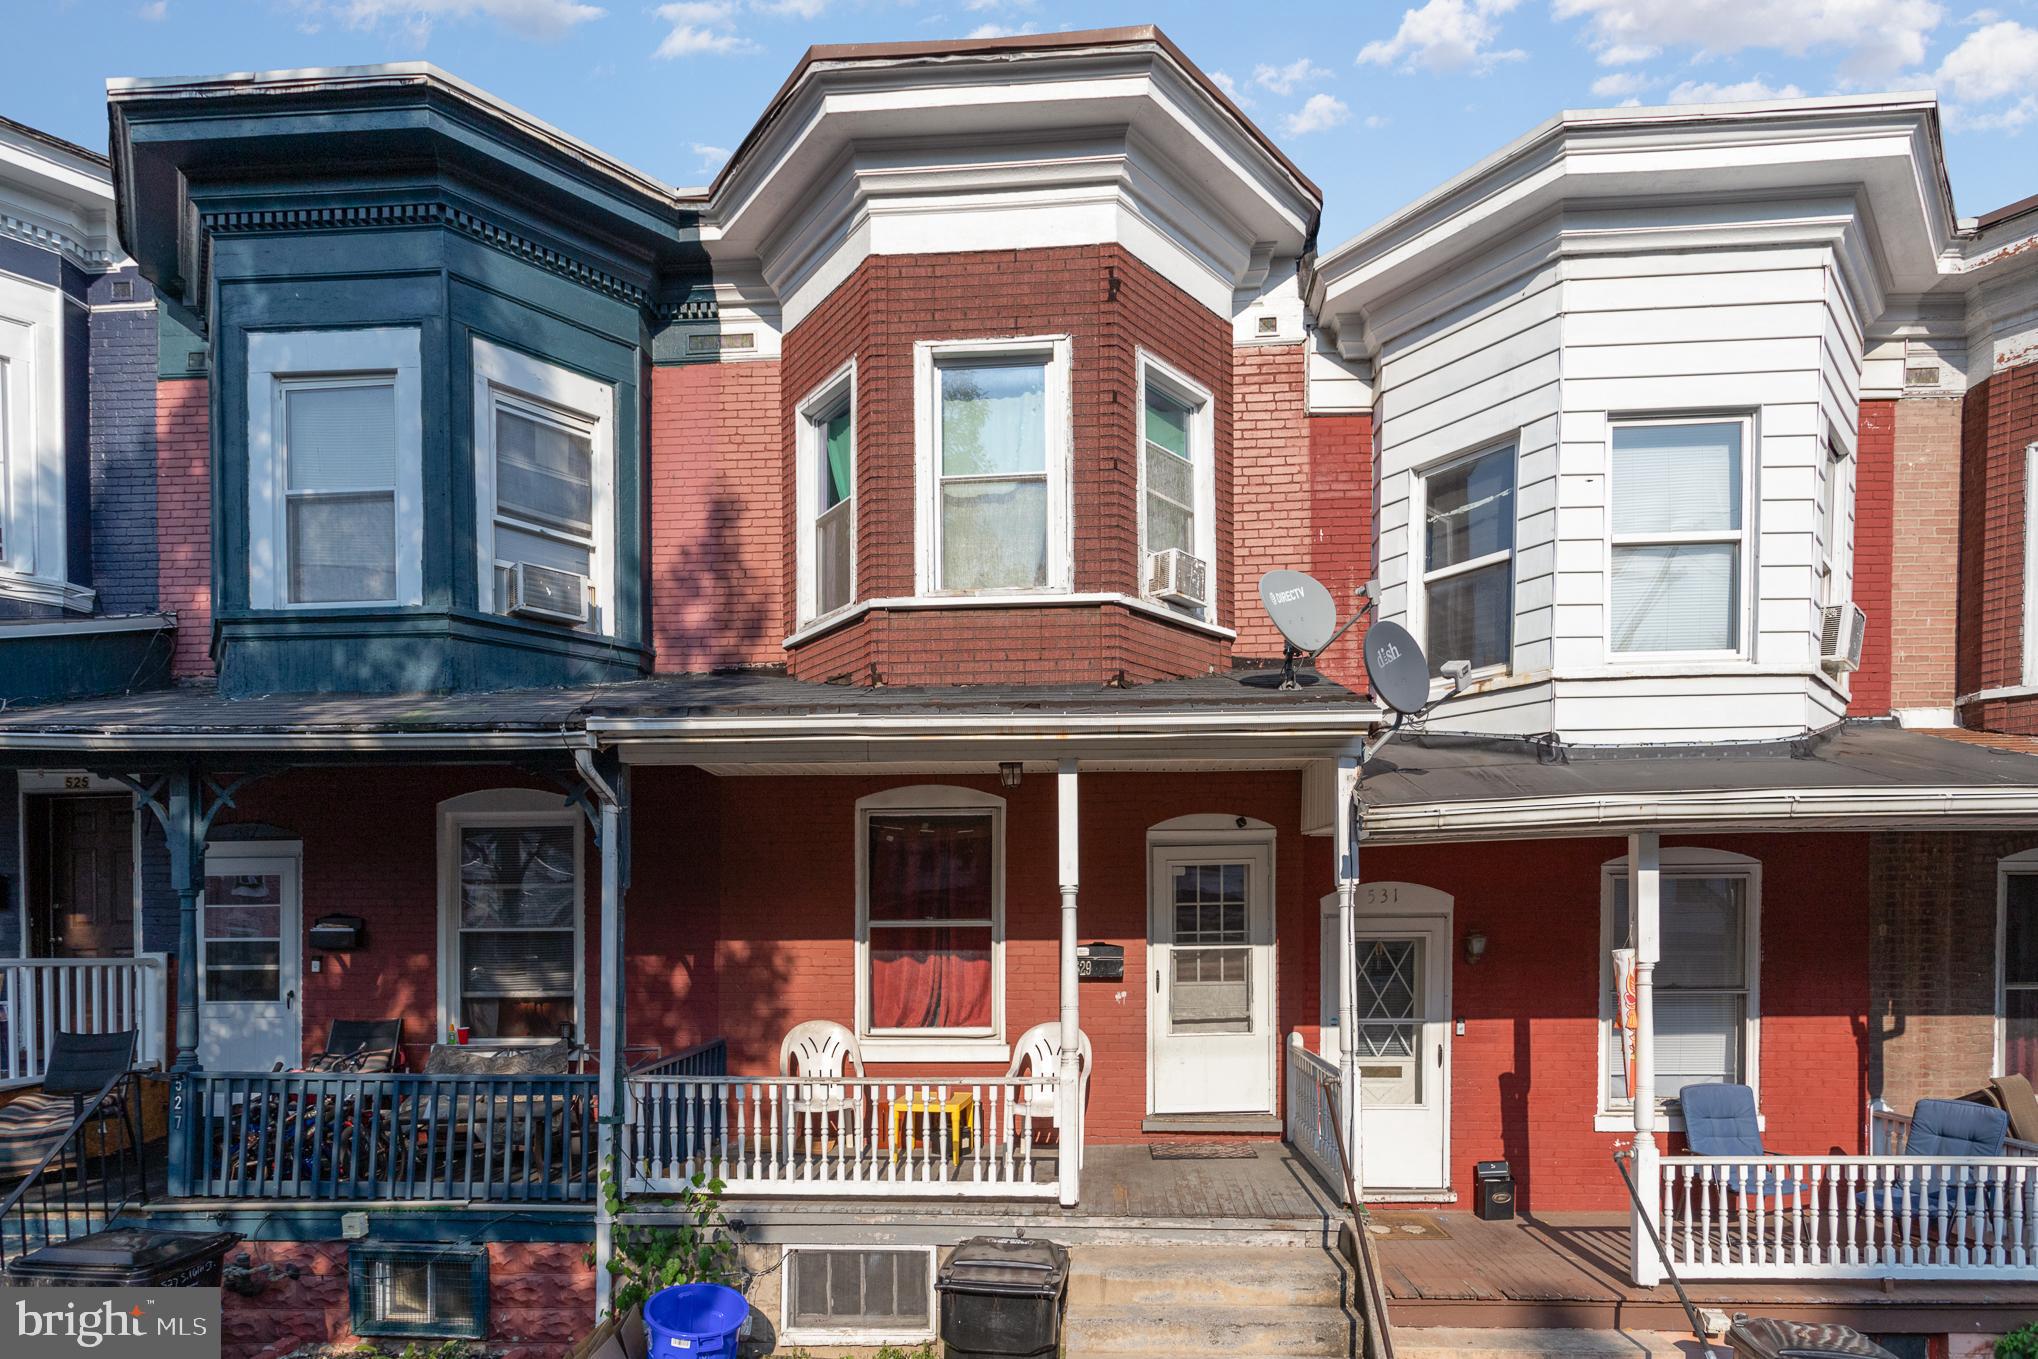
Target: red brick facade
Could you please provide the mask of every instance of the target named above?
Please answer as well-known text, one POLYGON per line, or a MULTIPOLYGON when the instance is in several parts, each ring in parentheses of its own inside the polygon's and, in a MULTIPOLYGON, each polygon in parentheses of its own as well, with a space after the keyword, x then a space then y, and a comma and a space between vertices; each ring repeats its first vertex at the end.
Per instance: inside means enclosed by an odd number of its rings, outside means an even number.
MULTIPOLYGON (((1310 529, 1309 568, 1345 609, 1356 611, 1358 602, 1352 591, 1373 577, 1373 501, 1374 469, 1371 412, 1312 416, 1307 421, 1309 461, 1308 521, 1310 529)), ((1329 679, 1360 691, 1367 688, 1360 648, 1366 628, 1360 624, 1319 659, 1318 668, 1329 679)))
POLYGON ((1306 415, 1306 347, 1301 345, 1241 346, 1233 351, 1232 366, 1236 405, 1236 458, 1233 469, 1234 502, 1238 506, 1231 574, 1234 597, 1245 604, 1238 614, 1236 652, 1241 657, 1278 658, 1282 653, 1281 637, 1257 601, 1259 578, 1269 569, 1309 569, 1315 536, 1310 507, 1312 434, 1306 415))
MULTIPOLYGON (((1958 644, 1958 687, 1962 695, 2023 685, 2026 448, 2038 438, 2038 362, 1999 370, 1971 388, 1964 401, 1962 435, 1960 606, 1958 644)), ((1966 704, 1962 716, 1965 725, 2024 734, 2038 734, 2038 698, 2011 697, 1966 704)))
POLYGON ((179 678, 212 674, 211 639, 212 616, 209 382, 199 379, 181 379, 158 383, 156 407, 158 576, 159 607, 178 615, 178 631, 171 669, 179 678))
POLYGON ((1850 676, 1849 717, 1885 715, 1890 709, 1895 660, 1891 640, 1895 500, 1894 471, 1897 401, 1872 400, 1861 402, 1858 427, 1853 559, 1853 599, 1866 613, 1867 629, 1861 667, 1850 676))
POLYGON ((1893 536, 1889 644, 1893 667, 1891 704, 1899 709, 1950 709, 1955 699, 1955 655, 1951 641, 1956 632, 1960 522, 1961 402, 1957 397, 1904 398, 1896 403, 1891 521, 1901 506, 1901 522, 1893 536))

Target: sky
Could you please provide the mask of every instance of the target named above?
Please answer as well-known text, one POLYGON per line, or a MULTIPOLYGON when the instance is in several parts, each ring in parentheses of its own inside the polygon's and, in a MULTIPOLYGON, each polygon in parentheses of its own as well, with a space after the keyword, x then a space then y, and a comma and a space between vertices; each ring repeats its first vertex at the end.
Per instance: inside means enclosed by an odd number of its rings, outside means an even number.
POLYGON ((425 58, 668 183, 705 185, 809 44, 952 38, 1156 22, 1266 129, 1326 193, 1321 246, 1339 243, 1565 108, 1931 89, 1940 95, 1956 210, 1969 217, 2038 192, 2038 0, 1462 0, 1218 3, 1166 0, 529 0, 4 0, 9 14, 0 114, 94 148, 105 147, 104 79, 112 75, 186 75, 425 58))

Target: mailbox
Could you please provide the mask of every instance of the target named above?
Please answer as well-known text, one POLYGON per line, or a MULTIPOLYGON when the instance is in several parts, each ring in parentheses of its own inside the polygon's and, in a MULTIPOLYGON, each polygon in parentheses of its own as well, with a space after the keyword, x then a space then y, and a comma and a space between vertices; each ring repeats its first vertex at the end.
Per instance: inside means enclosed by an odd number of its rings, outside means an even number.
POLYGON ((1095 942, 1077 947, 1077 975, 1080 980, 1118 982, 1124 979, 1125 958, 1123 946, 1099 942, 1095 942))
POLYGON ((348 951, 362 946, 365 941, 365 922, 361 917, 345 915, 330 915, 319 918, 308 931, 308 942, 311 948, 328 951, 348 951))

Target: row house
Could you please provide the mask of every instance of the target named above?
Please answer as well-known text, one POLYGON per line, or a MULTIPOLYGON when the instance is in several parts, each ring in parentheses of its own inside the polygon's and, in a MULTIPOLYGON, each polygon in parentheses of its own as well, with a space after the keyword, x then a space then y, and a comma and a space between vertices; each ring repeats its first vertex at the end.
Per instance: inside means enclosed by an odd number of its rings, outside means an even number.
MULTIPOLYGON (((1563 113, 1342 246, 1317 241, 1322 191, 1157 29, 810 49, 709 187, 670 187, 427 64, 110 82, 111 159, 0 125, 0 881, 7 1082, 30 1090, 56 1028, 137 1028, 164 1107, 168 1180, 129 1216, 250 1236, 227 1338, 246 1357, 359 1334, 466 1335, 537 1355, 570 1345, 606 1296, 610 1254, 699 1173, 724 1182, 761 1327, 788 1343, 926 1338, 935 1253, 993 1223, 1083 1243, 1333 1240, 1348 1171, 1376 1213, 1439 1213, 1444 1242, 1388 1245, 1397 1325, 1553 1317, 1467 1282, 1477 1163, 1506 1160, 1521 1208, 1599 1243, 1607 1287, 1566 1317, 1672 1315, 1612 1152, 1631 1143, 1643 1207, 1686 1275, 1720 1288, 1797 1285, 1796 1310, 1909 1337, 2006 1332, 2038 1298, 2038 1147, 2010 1139, 1961 1158, 1904 1157, 1914 1104, 2038 1071, 2038 515, 2038 199, 1975 220, 1956 216, 1929 96, 1563 113), (1419 638, 1436 678, 1420 716, 1389 714, 1368 691, 1362 622, 1286 685, 1259 578, 1294 569, 1419 638), (1771 1167, 1688 1154, 1682 1090, 1746 1086, 1771 1167), (1619 948, 1634 949, 1637 1029, 1617 1024, 1619 948)), ((1340 1336, 1283 1337, 1284 1353, 1344 1352, 1340 1336)))

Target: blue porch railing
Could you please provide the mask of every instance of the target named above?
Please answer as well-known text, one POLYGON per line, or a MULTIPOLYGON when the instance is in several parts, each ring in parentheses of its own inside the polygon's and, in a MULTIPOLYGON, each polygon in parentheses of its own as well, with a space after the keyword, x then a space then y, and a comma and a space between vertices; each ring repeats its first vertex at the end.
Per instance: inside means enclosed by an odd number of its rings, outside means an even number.
POLYGON ((171 1194, 180 1197, 268 1199, 525 1202, 592 1202, 599 1182, 594 1075, 501 1076, 297 1073, 198 1073, 181 1076, 173 1093, 171 1194))

